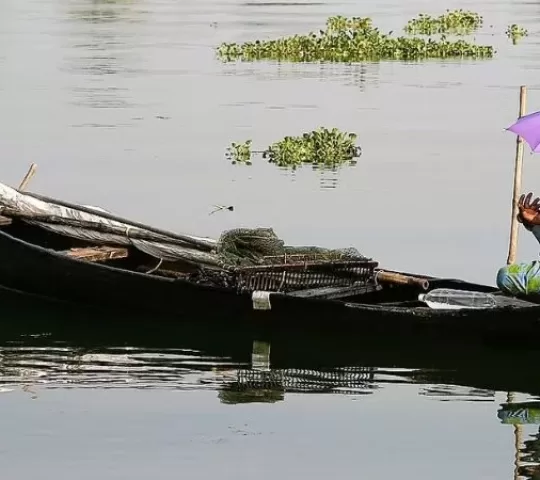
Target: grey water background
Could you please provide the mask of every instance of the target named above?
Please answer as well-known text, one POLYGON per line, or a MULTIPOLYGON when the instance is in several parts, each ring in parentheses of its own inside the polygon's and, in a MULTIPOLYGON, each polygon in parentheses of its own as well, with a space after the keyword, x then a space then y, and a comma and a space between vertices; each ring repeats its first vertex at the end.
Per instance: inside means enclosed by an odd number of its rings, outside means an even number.
MULTIPOLYGON (((17 184, 31 162, 39 164, 32 190, 76 202, 98 205, 133 219, 176 230, 211 236, 238 226, 272 226, 288 243, 355 247, 387 267, 493 283, 496 269, 505 262, 509 228, 515 136, 503 130, 517 117, 519 85, 529 86, 528 111, 539 109, 538 44, 540 4, 502 0, 465 2, 389 1, 235 2, 227 0, 0 1, 0 163, 3 183, 17 184), (497 47, 495 59, 478 61, 381 62, 358 65, 220 64, 212 50, 223 41, 241 41, 318 30, 330 15, 370 16, 381 29, 398 31, 409 18, 421 12, 440 13, 447 8, 473 9, 484 15, 485 25, 476 40, 497 47), (356 167, 328 173, 302 168, 293 174, 256 159, 252 167, 232 166, 223 155, 230 142, 252 138, 257 147, 322 125, 357 132, 364 152, 356 167), (503 34, 511 22, 525 26, 531 35, 514 47, 503 34), (214 204, 236 205, 235 211, 208 215, 214 204)), ((404 358, 395 355, 391 365, 377 371, 384 357, 362 359, 363 346, 355 347, 361 359, 344 362, 354 370, 360 364, 374 369, 369 386, 355 383, 305 391, 286 391, 276 403, 226 403, 219 394, 243 368, 250 369, 251 338, 241 342, 247 353, 239 360, 227 352, 228 343, 215 355, 205 342, 198 346, 183 332, 165 346, 139 345, 121 335, 88 348, 55 336, 45 321, 22 333, 4 336, 0 343, 1 405, 0 464, 4 478, 174 478, 252 478, 299 477, 510 478, 514 473, 514 438, 511 426, 501 425, 496 413, 512 385, 473 388, 451 382, 452 376, 419 379, 412 373, 430 364, 429 356, 404 364, 404 358)), ((540 191, 539 158, 525 153, 524 190, 540 191)), ((28 316, 40 320, 43 313, 20 304, 2 319, 15 325, 28 316)), ((521 231, 519 260, 537 258, 538 245, 521 231)), ((534 369, 516 393, 518 400, 536 398, 534 369)), ((300 376, 310 386, 324 369, 318 365, 300 376)), ((320 345, 314 351, 324 365, 328 348, 320 345)), ((221 332, 208 332, 207 337, 221 339, 221 332)), ((514 371, 526 367, 514 359, 514 371)), ((538 427, 526 426, 525 437, 538 427)))
MULTIPOLYGON (((225 229, 241 226, 272 226, 289 244, 352 245, 387 267, 494 283, 496 271, 506 260, 510 216, 515 135, 503 130, 517 117, 519 85, 529 86, 529 110, 538 109, 538 22, 540 7, 534 2, 481 1, 436 3, 415 1, 359 2, 235 2, 226 0, 170 1, 20 1, 4 0, 0 6, 0 98, 2 109, 0 144, 2 181, 16 185, 32 161, 40 168, 30 187, 36 192, 103 207, 122 215, 179 231, 216 236, 225 229), (399 32, 408 19, 421 12, 441 13, 447 8, 474 9, 484 16, 485 25, 476 40, 497 47, 495 59, 478 61, 383 62, 358 65, 221 64, 213 51, 221 42, 269 38, 321 29, 327 17, 334 14, 370 16, 382 30, 399 32), (223 156, 229 143, 251 138, 260 149, 281 138, 320 126, 336 127, 357 133, 364 153, 356 167, 321 173, 305 167, 292 175, 258 158, 250 169, 233 165, 223 156), (531 35, 515 47, 503 33, 511 22, 527 27, 531 35), (235 205, 235 211, 208 216, 214 204, 235 205)), ((524 188, 539 192, 539 158, 525 154, 524 188)), ((519 260, 537 258, 538 247, 529 234, 521 232, 519 260)))
MULTIPOLYGON (((187 478, 201 479, 304 478, 442 478, 533 478, 517 475, 526 464, 538 468, 538 447, 529 443, 539 436, 538 414, 530 423, 516 427, 505 423, 504 406, 508 401, 520 407, 539 398, 535 351, 506 351, 474 345, 413 344, 399 339, 341 338, 300 333, 261 340, 244 331, 237 331, 222 311, 223 327, 216 322, 214 328, 173 325, 158 317, 142 323, 132 314, 83 312, 71 307, 45 308, 42 303, 1 297, 3 327, 0 332, 0 461, 4 478, 106 479, 187 478)), ((525 423, 532 417, 523 408, 513 416, 525 423)))

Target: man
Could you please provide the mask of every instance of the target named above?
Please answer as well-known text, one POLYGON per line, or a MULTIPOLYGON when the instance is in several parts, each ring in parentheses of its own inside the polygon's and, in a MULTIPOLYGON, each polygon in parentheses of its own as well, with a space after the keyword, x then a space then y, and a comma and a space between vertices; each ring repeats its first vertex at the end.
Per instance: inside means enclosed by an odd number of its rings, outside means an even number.
MULTIPOLYGON (((540 261, 536 260, 529 263, 514 264, 503 267, 498 271, 497 278, 497 285, 500 290, 511 295, 540 294, 540 261)), ((531 202, 533 194, 529 193, 526 195, 521 195, 518 205, 519 211, 517 219, 528 230, 533 234, 540 244, 540 198, 538 197, 531 202)))

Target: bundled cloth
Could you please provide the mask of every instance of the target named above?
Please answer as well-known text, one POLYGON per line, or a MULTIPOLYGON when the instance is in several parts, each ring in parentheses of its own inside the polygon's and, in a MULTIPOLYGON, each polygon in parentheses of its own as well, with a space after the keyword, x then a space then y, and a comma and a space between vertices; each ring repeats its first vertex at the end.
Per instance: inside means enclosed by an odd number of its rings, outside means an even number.
POLYGON ((497 274, 497 287, 503 292, 512 295, 525 295, 540 294, 540 261, 535 261, 528 263, 513 264, 500 268, 497 274))
POLYGON ((286 263, 298 257, 314 257, 318 260, 334 261, 339 260, 356 260, 367 259, 354 248, 345 248, 331 249, 312 246, 289 246, 270 228, 238 228, 223 232, 218 240, 209 238, 165 231, 118 217, 100 208, 73 204, 33 194, 22 193, 6 185, 0 183, 0 213, 18 218, 25 222, 55 233, 87 242, 92 245, 125 246, 133 247, 157 259, 170 262, 182 261, 205 269, 226 270, 236 267, 286 263))

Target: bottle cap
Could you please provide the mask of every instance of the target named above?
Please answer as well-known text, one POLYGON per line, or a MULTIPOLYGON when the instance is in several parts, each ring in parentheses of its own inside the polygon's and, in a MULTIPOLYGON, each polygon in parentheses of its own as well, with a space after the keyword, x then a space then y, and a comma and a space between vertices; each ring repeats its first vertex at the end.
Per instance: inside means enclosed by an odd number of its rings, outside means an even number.
POLYGON ((418 300, 423 302, 425 299, 425 297, 426 295, 422 293, 418 295, 418 300))

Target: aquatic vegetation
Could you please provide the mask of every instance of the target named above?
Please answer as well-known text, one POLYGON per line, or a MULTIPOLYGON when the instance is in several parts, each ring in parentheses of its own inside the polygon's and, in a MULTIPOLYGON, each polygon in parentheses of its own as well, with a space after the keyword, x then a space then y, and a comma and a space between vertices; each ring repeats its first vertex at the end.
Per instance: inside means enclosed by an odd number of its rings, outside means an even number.
POLYGON ((524 36, 528 36, 528 32, 525 28, 521 27, 516 24, 511 24, 513 25, 509 25, 505 33, 506 33, 507 37, 511 40, 514 45, 524 36))
POLYGON ((329 166, 333 166, 353 161, 354 162, 353 158, 361 156, 361 148, 354 145, 358 135, 351 133, 344 133, 335 128, 331 130, 324 128, 323 128, 295 137, 286 137, 280 141, 269 146, 267 150, 263 154, 263 158, 268 158, 269 163, 274 163, 280 166, 297 166, 305 163, 316 164, 323 164, 329 166))
MULTIPOLYGON (((290 167, 295 168, 303 164, 311 164, 315 166, 329 166, 334 167, 348 162, 352 166, 357 162, 353 159, 361 155, 361 147, 354 145, 358 135, 352 133, 340 132, 337 128, 329 129, 322 127, 310 132, 306 132, 299 136, 286 136, 281 140, 272 144, 262 152, 252 152, 256 153, 262 153, 262 157, 268 159, 269 162, 281 167, 290 167)), ((246 149, 240 147, 252 144, 250 139, 243 144, 234 144, 228 149, 230 153, 227 158, 232 158, 232 164, 242 163, 251 165, 251 160, 246 157, 246 149)))
POLYGON ((391 32, 386 35, 373 25, 369 17, 356 17, 350 18, 335 16, 328 19, 326 23, 326 29, 304 35, 298 35, 272 40, 257 40, 241 44, 233 43, 223 43, 217 49, 217 55, 223 61, 243 60, 241 61, 274 60, 301 62, 314 62, 318 61, 339 62, 352 62, 386 60, 417 60, 433 58, 490 58, 495 54, 492 46, 474 44, 463 40, 449 41, 444 34, 438 39, 406 36, 392 37, 391 32))
POLYGON ((228 147, 226 154, 226 158, 231 158, 233 164, 240 163, 251 165, 251 155, 252 157, 251 146, 252 140, 248 140, 243 143, 232 143, 230 147, 228 147))
POLYGON ((409 21, 404 28, 404 31, 409 34, 431 35, 442 34, 469 35, 481 27, 483 23, 483 17, 477 13, 472 11, 465 11, 460 9, 451 11, 447 9, 445 14, 435 17, 425 14, 421 14, 409 21))

